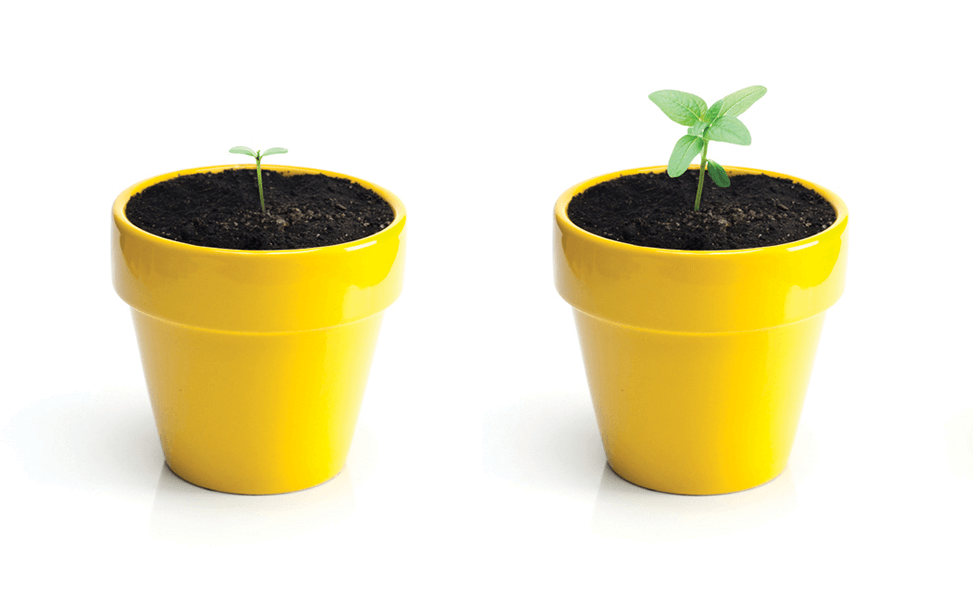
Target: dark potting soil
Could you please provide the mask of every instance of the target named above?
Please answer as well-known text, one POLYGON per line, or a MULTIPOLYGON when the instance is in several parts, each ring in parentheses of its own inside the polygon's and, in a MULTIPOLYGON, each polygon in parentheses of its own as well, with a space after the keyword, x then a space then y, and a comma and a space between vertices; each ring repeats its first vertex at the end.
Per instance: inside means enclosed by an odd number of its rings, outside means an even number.
POLYGON ((591 187, 572 199, 567 208, 568 218, 581 228, 603 237, 640 246, 684 250, 723 250, 752 248, 793 242, 819 233, 833 224, 837 217, 833 206, 817 193, 789 180, 763 175, 732 175, 730 188, 720 188, 706 178, 699 212, 693 210, 699 173, 692 169, 676 179, 665 174, 646 173, 619 177, 591 187))
POLYGON ((320 174, 285 175, 271 170, 262 170, 266 214, 261 211, 255 169, 230 169, 216 173, 201 173, 181 176, 150 186, 130 199, 126 208, 126 216, 136 226, 158 236, 199 246, 246 250, 272 250, 320 247, 352 241, 377 233, 391 224, 395 216, 392 207, 375 192, 349 180, 320 174))

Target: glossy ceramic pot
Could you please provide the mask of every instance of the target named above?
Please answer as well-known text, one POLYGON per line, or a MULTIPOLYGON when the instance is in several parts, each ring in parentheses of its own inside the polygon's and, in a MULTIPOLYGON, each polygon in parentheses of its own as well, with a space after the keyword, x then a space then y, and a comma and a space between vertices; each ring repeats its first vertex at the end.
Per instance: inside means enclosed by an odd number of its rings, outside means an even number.
POLYGON ((117 294, 130 305, 152 407, 167 464, 179 477, 205 488, 232 493, 265 494, 302 490, 333 478, 343 467, 350 447, 384 310, 400 295, 403 281, 406 212, 402 203, 389 191, 353 177, 313 169, 271 166, 262 167, 286 174, 323 174, 350 179, 378 193, 393 207, 396 216, 390 226, 373 235, 345 244, 300 250, 248 251, 201 247, 165 239, 137 228, 127 218, 124 210, 130 197, 149 186, 176 176, 245 167, 224 166, 180 171, 148 179, 125 190, 114 202, 111 247, 113 282, 117 294))
POLYGON ((749 489, 771 480, 784 470, 792 447, 827 309, 833 305, 843 292, 848 251, 848 213, 843 201, 827 189, 800 179, 766 171, 727 167, 728 174, 761 174, 790 179, 819 193, 834 206, 838 220, 822 233, 794 242, 770 247, 724 251, 681 251, 636 246, 603 238, 579 228, 567 217, 567 206, 574 196, 594 185, 625 175, 666 171, 664 166, 610 173, 578 184, 560 196, 555 209, 554 260, 556 289, 573 308, 589 386, 609 465, 622 478, 649 489, 680 494, 717 494, 749 489))

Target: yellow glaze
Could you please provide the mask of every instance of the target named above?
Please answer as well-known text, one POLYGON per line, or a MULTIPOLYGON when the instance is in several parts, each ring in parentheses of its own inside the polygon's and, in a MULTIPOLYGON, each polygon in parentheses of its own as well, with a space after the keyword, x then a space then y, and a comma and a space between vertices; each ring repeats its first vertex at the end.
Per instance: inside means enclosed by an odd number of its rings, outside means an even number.
POLYGON ((392 225, 373 235, 353 242, 320 248, 271 251, 243 251, 192 246, 152 235, 130 224, 123 211, 130 197, 148 186, 176 176, 245 167, 220 166, 174 172, 143 181, 124 191, 114 203, 111 244, 113 281, 117 293, 131 308, 151 402, 167 464, 180 477, 206 488, 233 493, 266 494, 302 490, 333 478, 344 466, 357 419, 384 310, 399 296, 403 283, 406 215, 403 204, 389 191, 356 178, 320 170, 277 166, 261 167, 287 174, 323 174, 350 179, 380 194, 396 211, 392 225))
POLYGON ((573 306, 590 390, 609 465, 623 478, 649 489, 682 494, 719 494, 749 489, 773 479, 785 468, 794 439, 826 310, 837 301, 843 291, 848 248, 848 213, 843 201, 827 189, 800 179, 761 170, 727 167, 729 175, 763 174, 790 179, 819 193, 836 208, 837 221, 823 232, 799 241, 770 247, 725 251, 680 251, 635 246, 600 237, 579 228, 566 217, 569 200, 587 188, 622 175, 666 171, 664 166, 624 171, 594 178, 572 187, 558 199, 555 209, 554 260, 556 289, 573 306))

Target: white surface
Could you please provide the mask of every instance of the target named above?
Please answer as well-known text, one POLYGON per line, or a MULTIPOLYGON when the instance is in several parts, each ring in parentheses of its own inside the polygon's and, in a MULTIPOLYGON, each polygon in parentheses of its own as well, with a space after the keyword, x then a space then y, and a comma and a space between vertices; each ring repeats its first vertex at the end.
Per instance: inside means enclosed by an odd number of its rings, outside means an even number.
POLYGON ((0 576, 20 589, 69 588, 86 581, 124 590, 181 584, 193 589, 277 589, 308 582, 319 587, 401 589, 408 580, 428 589, 537 589, 595 586, 861 589, 896 584, 916 589, 967 588, 973 522, 973 403, 969 378, 970 197, 969 42, 961 3, 931 0, 904 8, 863 9, 864 3, 696 2, 692 3, 430 2, 20 3, 6 7, 0 22, 5 305, 0 407, 0 528, 6 543, 0 576), (755 138, 750 148, 715 143, 710 154, 724 164, 779 170, 815 181, 841 194, 850 208, 853 239, 847 293, 829 314, 791 463, 780 479, 750 492, 703 498, 664 495, 630 486, 605 468, 569 308, 554 292, 551 268, 552 208, 565 188, 597 174, 664 162, 681 131, 646 98, 651 91, 675 87, 713 100, 750 84, 765 84, 770 93, 742 117, 755 138), (225 496, 188 485, 164 468, 127 309, 110 288, 108 246, 109 204, 123 188, 155 174, 196 166, 244 161, 226 151, 237 144, 291 149, 272 161, 346 172, 388 187, 407 204, 410 221, 406 291, 388 311, 348 466, 335 481, 302 493, 267 497, 225 496))

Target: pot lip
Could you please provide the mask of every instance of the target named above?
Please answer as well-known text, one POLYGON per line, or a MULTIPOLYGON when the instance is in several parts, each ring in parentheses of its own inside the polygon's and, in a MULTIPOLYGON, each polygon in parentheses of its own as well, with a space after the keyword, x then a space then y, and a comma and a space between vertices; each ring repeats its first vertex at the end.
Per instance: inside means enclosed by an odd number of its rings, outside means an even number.
POLYGON ((393 193, 378 185, 350 175, 314 168, 284 165, 262 165, 261 170, 272 170, 286 174, 321 174, 350 180, 372 190, 385 200, 393 209, 395 216, 392 222, 382 230, 356 240, 332 245, 297 249, 253 250, 230 249, 189 244, 156 235, 137 227, 126 217, 125 208, 130 198, 147 187, 178 176, 236 169, 256 169, 256 164, 236 164, 234 165, 217 165, 184 169, 154 176, 134 184, 121 192, 114 202, 112 208, 114 221, 120 232, 137 236, 142 240, 162 248, 195 253, 210 253, 215 255, 235 257, 267 257, 300 254, 358 250, 375 244, 387 233, 397 233, 405 223, 406 211, 403 203, 393 193))
MULTIPOLYGON (((569 232, 584 240, 590 241, 604 248, 615 249, 632 254, 656 254, 660 256, 683 257, 722 257, 752 253, 774 251, 797 251, 815 245, 821 240, 822 236, 846 225, 848 216, 847 207, 837 194, 817 184, 791 175, 747 167, 724 166, 728 174, 760 174, 792 180, 816 192, 832 204, 836 212, 836 220, 827 228, 809 237, 782 244, 750 248, 726 250, 703 250, 697 251, 641 246, 605 238, 583 229, 571 221, 567 214, 567 206, 575 196, 590 187, 619 177, 644 173, 660 173, 668 170, 665 165, 629 169, 600 175, 572 186, 559 197, 555 205, 555 219, 564 232, 569 232)), ((699 165, 691 165, 689 170, 698 170, 699 165)))

